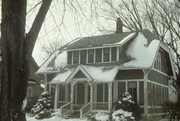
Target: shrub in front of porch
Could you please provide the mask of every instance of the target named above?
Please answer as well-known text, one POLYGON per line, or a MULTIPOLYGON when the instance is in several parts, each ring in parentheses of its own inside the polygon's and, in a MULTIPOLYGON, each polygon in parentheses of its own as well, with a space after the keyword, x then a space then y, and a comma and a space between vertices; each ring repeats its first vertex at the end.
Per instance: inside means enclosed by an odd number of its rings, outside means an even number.
POLYGON ((47 92, 43 92, 40 96, 37 103, 35 104, 31 110, 30 115, 35 117, 36 119, 40 119, 47 118, 51 117, 51 113, 53 112, 53 99, 51 95, 47 92))
POLYGON ((116 121, 120 121, 124 119, 133 120, 131 121, 136 120, 136 121, 140 120, 141 116, 141 113, 140 108, 135 102, 131 95, 127 92, 125 92, 122 96, 122 97, 119 101, 114 104, 113 109, 112 115, 112 119, 116 121))

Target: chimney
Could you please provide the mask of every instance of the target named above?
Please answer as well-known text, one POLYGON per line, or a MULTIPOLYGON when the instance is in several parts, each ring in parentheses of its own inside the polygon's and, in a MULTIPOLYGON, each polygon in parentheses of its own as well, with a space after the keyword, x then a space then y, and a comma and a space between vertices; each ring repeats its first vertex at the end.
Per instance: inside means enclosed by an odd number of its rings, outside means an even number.
POLYGON ((122 33, 123 31, 123 24, 120 18, 117 18, 116 25, 116 34, 122 33))

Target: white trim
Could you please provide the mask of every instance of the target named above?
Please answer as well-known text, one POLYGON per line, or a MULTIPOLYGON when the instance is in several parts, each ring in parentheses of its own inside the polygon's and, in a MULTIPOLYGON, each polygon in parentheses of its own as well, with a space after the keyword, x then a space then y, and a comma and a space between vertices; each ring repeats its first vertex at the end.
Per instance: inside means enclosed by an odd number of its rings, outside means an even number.
POLYGON ((79 65, 81 62, 81 55, 80 51, 81 53, 80 49, 78 52, 79 53, 79 57, 78 60, 79 58, 78 63, 79 65))
POLYGON ((137 81, 137 104, 139 104, 139 97, 140 99, 139 94, 139 81, 137 81))
POLYGON ((170 76, 165 73, 153 67, 153 68, 150 69, 160 73, 161 74, 165 76, 170 76))
POLYGON ((110 47, 109 58, 109 62, 112 62, 112 56, 111 58, 112 53, 111 55, 112 47, 110 47))
POLYGON ((135 82, 138 81, 136 82, 144 81, 144 79, 126 79, 128 80, 124 79, 122 80, 114 80, 114 82, 127 82, 132 81, 130 82, 135 82))
POLYGON ((117 62, 118 62, 120 57, 119 56, 119 48, 121 47, 117 47, 117 62))
POLYGON ((128 82, 126 80, 125 85, 125 92, 128 92, 128 82))
POLYGON ((80 71, 87 77, 88 81, 92 81, 93 79, 86 71, 80 64, 70 75, 67 79, 67 81, 71 81, 72 78, 76 75, 78 71, 80 71))
POLYGON ((155 81, 147 80, 147 82, 161 86, 168 88, 170 87, 156 82, 155 81))

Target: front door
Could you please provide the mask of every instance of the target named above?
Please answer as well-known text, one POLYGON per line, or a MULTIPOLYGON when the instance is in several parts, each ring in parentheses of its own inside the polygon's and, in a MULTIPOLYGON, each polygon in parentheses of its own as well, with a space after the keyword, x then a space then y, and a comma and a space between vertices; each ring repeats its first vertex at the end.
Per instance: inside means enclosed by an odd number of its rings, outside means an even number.
POLYGON ((74 92, 74 101, 76 102, 73 102, 77 105, 83 105, 88 103, 89 101, 90 94, 89 85, 87 83, 83 82, 78 82, 76 83, 74 89, 75 87, 74 92))

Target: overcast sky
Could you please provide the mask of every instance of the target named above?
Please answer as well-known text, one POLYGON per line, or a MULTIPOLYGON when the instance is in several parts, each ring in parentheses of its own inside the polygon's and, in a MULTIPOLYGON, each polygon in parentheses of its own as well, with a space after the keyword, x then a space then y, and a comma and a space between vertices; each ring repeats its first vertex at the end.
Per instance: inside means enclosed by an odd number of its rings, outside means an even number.
MULTIPOLYGON (((102 34, 102 32, 100 32, 98 28, 102 28, 100 26, 104 24, 103 28, 104 27, 108 28, 110 30, 114 30, 115 28, 115 21, 113 20, 108 20, 109 22, 104 21, 101 17, 96 14, 96 8, 90 7, 93 5, 87 0, 82 0, 77 2, 73 2, 73 6, 70 2, 63 3, 62 1, 58 0, 53 0, 49 11, 47 15, 38 37, 33 53, 33 56, 38 64, 39 65, 41 65, 44 61, 44 60, 47 56, 43 50, 42 51, 42 46, 48 46, 48 44, 52 41, 60 41, 62 45, 76 38, 80 37, 96 35, 102 34)), ((28 11, 27 17, 26 30, 28 32, 30 28, 35 16, 37 13, 40 6, 40 5, 32 9, 39 1, 40 0, 28 0, 28 7, 27 11, 28 11)), ((96 3, 99 4, 101 3, 96 3)))

